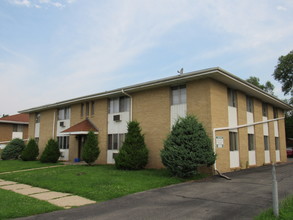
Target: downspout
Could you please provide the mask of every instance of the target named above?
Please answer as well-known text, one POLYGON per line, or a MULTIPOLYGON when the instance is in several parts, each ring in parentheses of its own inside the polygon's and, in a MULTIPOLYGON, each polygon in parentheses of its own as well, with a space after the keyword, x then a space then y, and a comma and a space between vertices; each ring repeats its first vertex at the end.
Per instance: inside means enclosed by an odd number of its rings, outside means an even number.
POLYGON ((130 121, 132 121, 132 96, 127 93, 122 89, 121 91, 122 93, 130 98, 130 112, 129 113, 130 121))
MULTIPOLYGON (((213 131, 213 137, 214 153, 216 153, 216 131, 227 130, 237 129, 240 128, 252 126, 260 124, 268 123, 269 122, 278 121, 283 119, 286 117, 279 117, 281 118, 272 119, 263 121, 255 122, 250 124, 246 124, 237 126, 230 127, 214 128, 213 131)), ((214 167, 215 171, 221 176, 221 174, 217 169, 216 162, 215 160, 214 167)))

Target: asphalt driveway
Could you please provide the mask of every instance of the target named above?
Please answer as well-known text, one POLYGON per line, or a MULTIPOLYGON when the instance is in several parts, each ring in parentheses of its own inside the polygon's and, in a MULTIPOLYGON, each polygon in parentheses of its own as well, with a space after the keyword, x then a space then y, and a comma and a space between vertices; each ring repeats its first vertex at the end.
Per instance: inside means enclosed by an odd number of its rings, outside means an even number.
MULTIPOLYGON (((272 186, 271 166, 266 166, 225 174, 233 180, 228 180, 215 176, 202 181, 184 183, 139 193, 92 205, 33 216, 20 219, 38 219, 43 220, 50 219, 101 219, 105 220, 112 219, 118 220, 157 219, 214 219, 218 220, 223 219, 251 219, 263 210, 271 206, 272 202, 271 190, 272 186)), ((290 194, 293 194, 293 162, 276 166, 279 191, 279 196, 280 200, 290 194)))

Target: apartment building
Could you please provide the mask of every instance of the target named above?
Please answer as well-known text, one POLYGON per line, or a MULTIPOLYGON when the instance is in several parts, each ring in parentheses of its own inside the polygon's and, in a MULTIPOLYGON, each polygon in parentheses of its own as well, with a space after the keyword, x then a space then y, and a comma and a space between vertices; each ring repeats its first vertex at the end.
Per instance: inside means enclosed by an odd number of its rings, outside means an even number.
POLYGON ((28 138, 28 130, 29 114, 15 114, 17 115, 13 115, 0 118, 0 149, 3 149, 11 140, 15 138, 26 139, 28 138))
POLYGON ((214 167, 221 172, 225 172, 237 169, 243 169, 255 166, 260 166, 274 162, 286 162, 286 154, 284 116, 284 112, 292 109, 292 107, 273 96, 220 68, 211 68, 203 70, 180 74, 166 78, 125 87, 105 92, 90 95, 24 110, 19 112, 29 114, 29 136, 38 140, 41 152, 50 138, 54 138, 58 140, 62 156, 59 160, 72 161, 81 157, 81 150, 88 131, 92 130, 98 135, 101 154, 96 162, 100 164, 114 164, 113 155, 119 152, 127 131, 127 122, 131 120, 137 120, 140 124, 145 137, 146 144, 149 150, 149 161, 147 168, 162 168, 160 153, 164 141, 178 117, 183 117, 187 114, 195 115, 204 126, 213 143, 214 150, 218 156, 214 167))

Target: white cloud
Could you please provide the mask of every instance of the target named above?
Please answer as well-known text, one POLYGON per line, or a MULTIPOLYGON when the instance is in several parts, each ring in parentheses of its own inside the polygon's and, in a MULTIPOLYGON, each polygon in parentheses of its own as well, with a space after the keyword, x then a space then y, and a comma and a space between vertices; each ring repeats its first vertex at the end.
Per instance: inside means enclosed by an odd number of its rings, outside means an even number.
POLYGON ((287 11, 287 8, 282 6, 277 6, 277 10, 282 11, 287 11))
POLYGON ((8 1, 12 4, 15 4, 16 5, 30 7, 31 6, 31 2, 28 0, 12 0, 8 1))
POLYGON ((64 8, 66 3, 69 4, 73 3, 76 1, 74 0, 63 0, 64 4, 63 5, 60 1, 54 0, 9 0, 10 3, 13 4, 21 6, 33 7, 38 8, 42 8, 42 5, 55 6, 53 7, 60 8, 64 8))

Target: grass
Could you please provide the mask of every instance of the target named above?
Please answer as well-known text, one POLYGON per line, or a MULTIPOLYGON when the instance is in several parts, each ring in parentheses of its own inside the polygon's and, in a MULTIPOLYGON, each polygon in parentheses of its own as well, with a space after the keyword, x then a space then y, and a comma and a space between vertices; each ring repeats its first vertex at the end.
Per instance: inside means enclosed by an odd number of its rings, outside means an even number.
POLYGON ((261 214, 254 218, 254 220, 286 220, 293 219, 293 194, 282 201, 279 208, 279 217, 277 218, 274 216, 272 208, 269 209, 261 213, 261 214))
POLYGON ((13 160, 0 160, 0 173, 12 171, 28 169, 32 168, 36 168, 50 166, 61 165, 61 163, 42 163, 38 161, 31 161, 13 160))
MULTIPOLYGON (((43 170, 37 170, 26 172, 7 174, 0 175, 0 178, 27 184, 38 187, 49 189, 53 191, 65 192, 81 196, 96 201, 104 201, 133 193, 161 187, 186 181, 187 180, 169 176, 171 175, 165 170, 151 170, 129 171, 117 170, 113 165, 106 165, 88 166, 73 165, 69 166, 66 166, 43 170)), ((199 175, 192 179, 199 179, 204 177, 207 175, 199 175)))
POLYGON ((38 200, 30 197, 25 196, 15 193, 11 191, 0 189, 0 219, 3 219, 14 218, 33 215, 47 212, 51 212, 57 210, 61 210, 62 208, 53 205, 47 202, 38 200))

